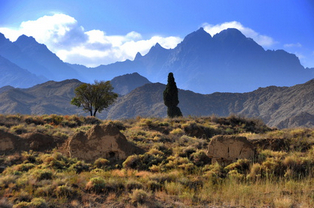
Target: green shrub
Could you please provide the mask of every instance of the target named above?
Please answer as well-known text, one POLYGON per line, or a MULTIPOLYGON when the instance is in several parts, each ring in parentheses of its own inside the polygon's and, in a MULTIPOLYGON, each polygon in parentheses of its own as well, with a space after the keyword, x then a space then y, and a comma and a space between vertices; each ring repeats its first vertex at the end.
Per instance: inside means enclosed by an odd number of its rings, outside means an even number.
POLYGON ((200 167, 201 166, 205 166, 203 165, 210 164, 211 162, 211 160, 207 155, 204 150, 200 150, 192 154, 191 155, 191 160, 195 165, 200 167))
POLYGON ((130 196, 130 200, 134 205, 138 204, 142 204, 146 202, 149 198, 149 194, 145 191, 142 189, 136 189, 128 196, 130 196))
POLYGON ((77 173, 80 173, 84 171, 89 171, 90 169, 90 165, 86 163, 83 161, 77 161, 76 163, 71 165, 69 169, 69 170, 73 170, 77 173))
POLYGON ((124 168, 139 169, 141 166, 141 160, 139 156, 137 155, 132 155, 130 156, 124 161, 122 165, 124 168))
POLYGON ((34 154, 31 150, 30 152, 23 152, 22 154, 22 158, 24 163, 26 162, 35 163, 36 161, 36 156, 38 156, 38 154, 34 154))
POLYGON ((286 170, 286 169, 282 163, 282 162, 280 159, 276 158, 266 158, 266 160, 261 164, 262 178, 263 176, 268 177, 279 177, 283 176, 286 170))
POLYGON ((126 189, 130 192, 135 189, 141 189, 143 188, 143 184, 135 180, 132 180, 128 181, 126 185, 126 189))
POLYGON ((105 187, 106 184, 104 179, 100 177, 94 177, 93 179, 92 177, 86 185, 85 189, 88 191, 94 192, 96 193, 100 193, 104 191, 105 187))
POLYGON ((156 181, 150 180, 147 182, 147 188, 152 191, 154 192, 160 190, 161 190, 162 186, 161 184, 156 181))
POLYGON ((62 186, 58 186, 55 190, 55 195, 56 193, 57 197, 68 197, 66 198, 74 196, 76 193, 76 192, 73 188, 66 185, 60 185, 62 186))
POLYGON ((237 162, 232 163, 226 167, 225 166, 225 170, 228 172, 231 171, 235 171, 241 174, 248 174, 250 170, 251 165, 251 161, 246 159, 240 159, 236 161, 237 162))
POLYGON ((104 168, 108 166, 110 162, 106 159, 102 158, 98 158, 94 163, 94 166, 97 168, 104 168))
POLYGON ((88 117, 84 117, 84 123, 87 124, 92 124, 92 125, 96 124, 100 124, 103 122, 97 118, 93 116, 86 116, 88 117))
POLYGON ((51 170, 47 169, 37 169, 33 171, 32 174, 38 181, 45 180, 51 180, 53 177, 53 172, 51 170))
POLYGON ((15 182, 17 178, 17 176, 13 175, 9 175, 1 176, 0 174, 0 187, 5 188, 9 186, 9 184, 14 183, 15 183, 15 182))
POLYGON ((187 146, 189 147, 186 147, 180 150, 182 151, 179 152, 179 156, 181 157, 185 157, 189 158, 191 155, 192 154, 196 152, 195 148, 191 146, 187 146))
POLYGON ((58 125, 61 124, 61 123, 63 120, 64 119, 63 116, 58 115, 54 114, 50 115, 52 122, 54 125, 58 125))
POLYGON ((249 175, 248 173, 248 178, 251 179, 255 180, 259 178, 261 178, 262 168, 260 164, 258 163, 254 163, 251 168, 250 171, 249 175))
POLYGON ((23 163, 15 166, 14 167, 13 169, 17 171, 27 171, 35 167, 36 166, 32 163, 23 163))
POLYGON ((13 208, 44 208, 48 207, 47 202, 46 203, 45 199, 41 198, 34 198, 30 201, 32 202, 21 202, 13 206, 13 208))
POLYGON ((16 134, 20 134, 27 133, 27 129, 26 129, 25 125, 20 124, 18 125, 12 126, 10 129, 11 132, 16 134))
POLYGON ((170 134, 175 135, 183 135, 184 133, 184 131, 180 128, 175 128, 177 129, 173 129, 170 133, 170 134))

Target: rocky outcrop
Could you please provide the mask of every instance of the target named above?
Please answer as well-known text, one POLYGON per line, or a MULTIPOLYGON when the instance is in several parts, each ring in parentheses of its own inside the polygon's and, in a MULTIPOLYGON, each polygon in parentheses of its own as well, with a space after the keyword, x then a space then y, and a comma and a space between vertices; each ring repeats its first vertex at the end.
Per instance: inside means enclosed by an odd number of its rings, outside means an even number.
POLYGON ((212 138, 208 146, 208 155, 212 160, 212 162, 217 162, 225 165, 234 162, 239 159, 253 159, 254 155, 254 148, 252 144, 248 141, 246 137, 223 135, 219 135, 212 138))
MULTIPOLYGON (((33 133, 27 133, 22 135, 21 137, 23 140, 25 150, 42 151, 51 150, 56 147, 57 147, 60 142, 61 145, 61 141, 57 141, 57 139, 51 136, 47 135, 37 132, 33 133)), ((21 149, 23 149, 23 146, 21 146, 21 149)))
POLYGON ((31 150, 36 151, 40 151, 45 152, 43 151, 51 150, 54 148, 60 146, 58 145, 62 143, 62 140, 51 136, 36 132, 32 133, 27 133, 20 136, 15 135, 11 133, 0 130, 0 154, 7 154, 15 152, 27 151, 31 150))
POLYGON ((211 129, 206 127, 200 126, 195 123, 191 123, 191 124, 185 127, 184 128, 185 134, 186 134, 191 137, 194 137, 207 139, 213 136, 215 132, 214 133, 214 129, 211 129))
POLYGON ((84 160, 88 162, 92 162, 101 157, 111 160, 121 160, 126 159, 129 155, 142 153, 141 149, 130 143, 126 140, 125 136, 121 133, 117 127, 112 124, 104 126, 97 125, 93 127, 86 133, 80 132, 74 135, 67 141, 66 148, 69 157, 75 157, 81 160, 84 160))
POLYGON ((19 137, 7 132, 0 130, 0 153, 2 153, 2 154, 6 152, 13 151, 15 149, 15 145, 19 139, 19 137))

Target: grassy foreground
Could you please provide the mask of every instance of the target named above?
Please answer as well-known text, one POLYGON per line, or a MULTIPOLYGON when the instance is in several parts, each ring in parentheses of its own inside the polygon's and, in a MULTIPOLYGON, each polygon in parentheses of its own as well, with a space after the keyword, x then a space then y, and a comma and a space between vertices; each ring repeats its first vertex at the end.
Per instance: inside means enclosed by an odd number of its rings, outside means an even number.
POLYGON ((40 116, 8 115, 0 115, 0 130, 10 132, 18 135, 30 132, 39 132, 56 137, 65 141, 69 137, 79 131, 86 131, 98 123, 102 125, 113 123, 117 126, 130 142, 134 143, 145 150, 145 154, 129 156, 125 161, 113 162, 100 158, 93 163, 88 163, 64 156, 60 148, 45 152, 24 152, 0 156, 0 166, 6 166, 5 170, 0 175, 0 207, 144 207, 314 207, 314 150, 313 146, 314 138, 314 129, 289 129, 281 130, 269 129, 258 119, 247 119, 235 116, 231 116, 227 118, 207 117, 194 117, 170 119, 148 118, 140 118, 125 120, 107 120, 103 121, 90 117, 48 115, 40 116), (282 140, 280 147, 265 149, 258 147, 256 157, 253 161, 245 160, 240 160, 227 166, 212 164, 206 153, 208 144, 212 136, 220 134, 237 135, 245 136, 252 141, 263 140, 282 140))

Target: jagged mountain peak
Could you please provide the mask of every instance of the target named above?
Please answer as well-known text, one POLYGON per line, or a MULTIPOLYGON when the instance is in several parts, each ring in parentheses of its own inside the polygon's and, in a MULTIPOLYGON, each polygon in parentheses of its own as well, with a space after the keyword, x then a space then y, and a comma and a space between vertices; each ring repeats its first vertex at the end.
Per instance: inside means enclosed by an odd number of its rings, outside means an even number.
POLYGON ((224 30, 219 33, 215 34, 213 38, 214 42, 219 43, 222 50, 229 51, 229 52, 237 50, 235 51, 240 54, 244 54, 242 53, 249 54, 257 54, 262 53, 265 51, 262 46, 261 46, 257 43, 251 38, 246 37, 242 32, 235 28, 229 28, 225 30, 224 30))
POLYGON ((246 38, 244 39, 248 38, 243 34, 242 33, 242 32, 235 28, 230 28, 226 29, 221 31, 221 32, 214 35, 214 39, 215 37, 218 38, 239 38, 237 39, 243 38, 241 39, 246 38))
POLYGON ((29 43, 33 43, 31 44, 37 43, 37 42, 34 37, 30 36, 27 36, 23 34, 24 35, 19 36, 18 39, 14 42, 20 42, 29 43))
POLYGON ((163 53, 161 52, 168 50, 164 48, 157 42, 150 50, 149 53, 163 53))
POLYGON ((142 57, 143 57, 141 53, 139 52, 137 52, 137 53, 134 60, 138 59, 142 57))
POLYGON ((49 52, 50 54, 50 52, 46 45, 38 43, 35 38, 31 36, 22 35, 13 43, 22 49, 25 50, 29 50, 29 48, 35 49, 36 48, 37 50, 41 50, 46 53, 49 52))
POLYGON ((118 76, 111 80, 111 83, 114 88, 114 92, 115 92, 121 95, 125 95, 127 94, 138 87, 142 86, 146 84, 151 83, 148 79, 142 76, 136 72, 135 72, 131 74, 127 74, 119 76, 118 76))
POLYGON ((7 41, 7 38, 3 35, 5 34, 0 33, 0 40, 6 39, 7 41))
POLYGON ((203 41, 207 42, 207 41, 212 39, 212 36, 208 33, 205 31, 203 27, 199 28, 198 30, 191 33, 184 38, 183 42, 192 42, 196 41, 199 42, 203 42, 203 41))
POLYGON ((157 48, 164 48, 157 42, 154 47, 157 48))
POLYGON ((235 28, 229 28, 225 30, 224 30, 219 33, 215 34, 213 37, 214 40, 218 42, 225 43, 226 45, 231 46, 235 44, 237 45, 240 43, 245 43, 246 45, 250 44, 251 45, 253 44, 260 47, 254 40, 245 36, 242 32, 235 28))
POLYGON ((6 38, 4 34, 0 33, 0 45, 12 44, 11 43, 11 41, 10 40, 6 38))

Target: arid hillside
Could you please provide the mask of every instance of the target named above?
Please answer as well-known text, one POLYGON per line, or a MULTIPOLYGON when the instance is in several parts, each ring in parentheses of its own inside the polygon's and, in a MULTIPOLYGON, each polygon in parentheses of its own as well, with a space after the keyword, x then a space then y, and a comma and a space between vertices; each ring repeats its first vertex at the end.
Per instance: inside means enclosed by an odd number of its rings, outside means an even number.
MULTIPOLYGON (((260 88, 254 91, 246 93, 215 93, 206 95, 195 93, 191 91, 179 90, 179 106, 184 116, 228 116, 233 114, 240 115, 251 118, 260 118, 270 127, 284 128, 305 127, 309 128, 314 127, 314 79, 308 82, 290 87, 280 87, 272 86, 264 88, 260 88)), ((14 114, 39 115, 49 114, 68 115, 86 115, 82 109, 70 104, 71 99, 74 97, 74 89, 82 83, 77 80, 67 80, 60 82, 51 81, 37 85, 31 88, 23 89, 8 87, 0 88, 0 113, 5 114, 14 114)), ((100 119, 125 119, 136 118, 137 116, 146 117, 154 117, 165 118, 167 109, 164 104, 162 94, 165 89, 165 85, 158 83, 150 83, 147 79, 135 73, 117 77, 111 81, 117 92, 125 95, 119 97, 116 102, 105 111, 98 115, 100 119), (139 81, 134 83, 134 79, 139 81)))
POLYGON ((91 117, 47 115, 40 116, 0 115, 0 207, 142 207, 313 207, 313 186, 314 156, 313 152, 314 136, 314 129, 290 129, 280 130, 268 128, 261 120, 236 116, 222 117, 192 117, 168 119, 138 117, 133 119, 119 120, 101 120, 91 117))

